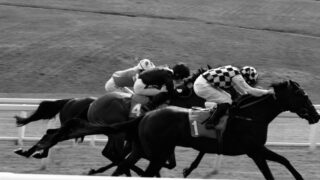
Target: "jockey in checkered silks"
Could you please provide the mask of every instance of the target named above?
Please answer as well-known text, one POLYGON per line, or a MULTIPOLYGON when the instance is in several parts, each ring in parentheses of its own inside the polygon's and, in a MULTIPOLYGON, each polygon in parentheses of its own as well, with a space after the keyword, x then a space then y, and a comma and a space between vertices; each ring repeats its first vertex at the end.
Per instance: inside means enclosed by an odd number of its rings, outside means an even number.
POLYGON ((111 78, 105 83, 105 91, 108 92, 114 92, 114 91, 130 93, 133 94, 133 91, 129 88, 133 88, 134 83, 138 74, 145 70, 147 70, 155 67, 155 65, 148 59, 143 59, 139 61, 139 62, 136 66, 123 70, 117 71, 113 73, 111 78))
POLYGON ((217 107, 214 117, 208 120, 206 124, 206 128, 210 129, 215 127, 218 123, 221 117, 225 114, 227 110, 230 106, 232 102, 231 96, 228 92, 224 91, 230 88, 234 88, 240 95, 250 94, 256 97, 271 93, 274 93, 272 89, 268 90, 251 87, 257 83, 258 74, 255 68, 250 66, 245 66, 240 69, 230 65, 226 66, 220 67, 208 70, 201 75, 197 78, 194 84, 194 90, 196 94, 206 100, 206 107, 212 108, 213 107, 217 107))

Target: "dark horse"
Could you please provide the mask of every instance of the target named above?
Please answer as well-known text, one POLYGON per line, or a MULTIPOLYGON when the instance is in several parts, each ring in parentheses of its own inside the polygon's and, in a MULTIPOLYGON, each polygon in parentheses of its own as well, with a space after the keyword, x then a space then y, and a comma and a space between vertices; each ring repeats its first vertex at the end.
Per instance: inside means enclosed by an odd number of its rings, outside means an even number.
MULTIPOLYGON (((56 114, 60 112, 61 128, 55 129, 49 129, 47 132, 39 142, 27 151, 20 150, 14 151, 18 154, 27 157, 32 155, 36 158, 42 158, 47 157, 50 148, 59 142, 68 139, 82 137, 82 138, 86 135, 95 134, 96 127, 100 125, 108 125, 115 123, 127 121, 129 112, 131 98, 128 94, 118 93, 109 93, 97 99, 92 98, 74 99, 69 99, 53 101, 45 101, 41 103, 38 108, 30 117, 26 118, 16 117, 18 126, 27 124, 27 123, 41 119, 48 119, 53 118, 56 114), (35 153, 35 152, 43 149, 44 153, 35 153), (68 119, 71 121, 66 121, 68 119)), ((102 172, 118 164, 130 151, 130 143, 125 143, 126 138, 124 133, 120 134, 113 134, 109 135, 108 142, 102 152, 103 155, 113 162, 109 165, 96 170, 91 170, 88 174, 93 174, 102 172)), ((188 108, 194 106, 199 106, 203 107, 205 100, 196 96, 192 89, 192 85, 187 86, 188 83, 193 83, 198 76, 206 70, 202 68, 185 80, 186 85, 178 88, 179 94, 180 95, 170 100, 171 105, 179 106, 188 108)), ((172 168, 176 165, 174 160, 169 167, 172 168)), ((142 172, 137 168, 133 168, 138 174, 142 172)), ((200 160, 204 153, 199 153, 200 160)), ((196 166, 194 162, 192 166, 196 166)))
MULTIPOLYGON (((42 101, 39 105, 36 111, 33 112, 29 117, 25 118, 19 116, 15 116, 16 120, 16 123, 18 127, 26 125, 32 122, 44 119, 49 120, 53 118, 59 114, 59 119, 61 124, 63 124, 69 119, 77 117, 83 119, 87 119, 87 113, 89 106, 96 98, 92 97, 88 97, 84 98, 75 98, 63 99, 52 101, 42 101)), ((45 149, 43 153, 36 153, 36 147, 34 146, 28 150, 24 151, 20 149, 13 151, 17 154, 26 157, 30 157, 31 155, 36 158, 43 158, 48 156, 49 149, 45 149)), ((46 134, 50 134, 57 131, 57 129, 50 129, 46 134)))
POLYGON ((272 151, 265 146, 267 138, 268 125, 282 112, 289 111, 295 113, 302 118, 308 120, 309 124, 313 124, 319 122, 320 116, 307 95, 298 83, 291 80, 271 85, 275 93, 274 95, 267 95, 260 97, 254 97, 246 95, 234 102, 230 110, 230 117, 223 137, 222 144, 219 144, 217 140, 206 138, 192 138, 190 131, 190 126, 188 120, 188 109, 174 106, 170 106, 150 112, 143 117, 136 118, 136 119, 115 125, 104 130, 110 133, 113 129, 115 132, 122 131, 126 131, 136 137, 135 141, 137 146, 126 160, 119 165, 118 170, 121 166, 124 169, 129 167, 135 163, 135 155, 142 153, 134 151, 142 151, 149 158, 150 162, 145 172, 144 176, 153 176, 159 172, 165 161, 174 150, 176 146, 190 147, 202 152, 209 153, 218 153, 218 151, 225 155, 234 156, 246 154, 254 161, 266 179, 274 179, 266 160, 277 162, 285 166, 292 174, 297 179, 304 179, 301 175, 291 164, 286 158, 272 151), (132 129, 138 129, 138 131, 132 131, 132 129))

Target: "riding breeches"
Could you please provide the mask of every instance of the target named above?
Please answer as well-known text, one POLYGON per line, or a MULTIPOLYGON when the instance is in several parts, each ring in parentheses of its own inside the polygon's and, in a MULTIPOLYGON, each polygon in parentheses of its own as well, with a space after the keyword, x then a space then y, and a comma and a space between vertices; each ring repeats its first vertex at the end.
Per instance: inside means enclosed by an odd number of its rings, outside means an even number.
POLYGON ((112 92, 122 92, 129 93, 133 94, 133 92, 130 92, 129 88, 120 87, 116 85, 113 78, 111 78, 106 82, 105 86, 105 90, 107 93, 112 92))
POLYGON ((209 102, 222 103, 227 103, 231 104, 232 102, 231 95, 225 91, 219 88, 213 86, 207 82, 207 80, 200 75, 196 80, 194 83, 194 86, 193 86, 195 94, 209 102))

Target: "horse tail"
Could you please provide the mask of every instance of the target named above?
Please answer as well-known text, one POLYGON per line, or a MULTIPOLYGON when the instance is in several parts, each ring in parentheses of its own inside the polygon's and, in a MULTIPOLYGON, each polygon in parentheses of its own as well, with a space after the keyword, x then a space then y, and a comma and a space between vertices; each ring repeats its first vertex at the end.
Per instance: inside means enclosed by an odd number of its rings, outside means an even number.
POLYGON ((105 129, 108 134, 118 133, 121 132, 125 132, 135 130, 139 129, 138 128, 138 126, 140 122, 143 118, 145 116, 140 116, 136 118, 131 120, 119 123, 114 124, 106 127, 106 129, 105 129))
POLYGON ((53 118, 61 111, 65 104, 71 100, 72 99, 60 99, 62 100, 48 101, 42 101, 36 111, 30 116, 26 118, 18 116, 14 116, 15 120, 16 118, 16 123, 18 127, 23 126, 31 122, 36 121, 42 119, 46 119, 48 120, 53 118))

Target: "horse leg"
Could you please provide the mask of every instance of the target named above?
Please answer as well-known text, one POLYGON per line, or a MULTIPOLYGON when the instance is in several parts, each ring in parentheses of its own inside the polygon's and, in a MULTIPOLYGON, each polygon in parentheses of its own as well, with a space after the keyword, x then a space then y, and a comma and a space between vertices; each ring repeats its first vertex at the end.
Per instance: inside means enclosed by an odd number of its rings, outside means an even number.
POLYGON ((205 154, 205 153, 200 151, 196 158, 192 163, 189 168, 185 168, 183 171, 183 177, 185 178, 196 168, 197 168, 201 160, 205 154))
MULTIPOLYGON (((108 139, 108 141, 104 148, 101 154, 112 162, 111 164, 100 168, 96 170, 95 169, 91 169, 88 174, 92 174, 101 173, 107 170, 112 167, 117 165, 127 156, 130 151, 126 150, 128 152, 125 152, 125 135, 123 134, 118 134, 114 135, 110 135, 108 139)), ((131 151, 131 146, 130 149, 131 151)))
POLYGON ((261 153, 256 151, 257 152, 251 152, 247 154, 250 158, 252 158, 255 163, 258 167, 259 169, 267 180, 274 180, 274 178, 268 165, 266 161, 265 156, 264 158, 262 153, 261 155, 261 153))
POLYGON ((92 174, 102 173, 107 170, 117 165, 116 163, 112 163, 108 165, 100 168, 96 170, 95 169, 91 169, 88 173, 88 175, 94 175, 92 174))
POLYGON ((35 152, 36 152, 37 147, 36 146, 35 144, 34 146, 33 146, 29 149, 28 150, 24 150, 21 148, 14 150, 14 153, 20 155, 20 156, 24 156, 24 157, 28 158, 35 152))
MULTIPOLYGON (((139 152, 135 150, 133 150, 131 154, 130 154, 128 158, 127 158, 118 165, 117 169, 113 172, 112 176, 119 176, 121 175, 130 169, 131 167, 132 166, 142 157, 140 153, 141 152, 139 152)), ((143 173, 142 175, 144 175, 143 173)))
POLYGON ((75 138, 79 137, 83 137, 87 135, 99 134, 103 134, 103 128, 96 126, 90 125, 87 121, 83 121, 82 119, 75 118, 73 119, 67 120, 61 127, 57 129, 53 135, 49 138, 42 141, 37 146, 37 150, 42 150, 48 148, 50 148, 55 145, 59 142, 66 140, 75 138))
MULTIPOLYGON (((17 154, 28 158, 35 153, 38 149, 38 145, 43 141, 44 141, 54 134, 54 133, 58 131, 58 129, 48 129, 45 135, 33 146, 27 150, 25 150, 25 151, 20 148, 16 150, 14 150, 14 154, 15 153, 17 154)), ((49 150, 49 149, 45 150, 44 149, 43 157, 47 157, 48 153, 45 152, 49 150)))
POLYGON ((38 159, 40 159, 48 157, 49 152, 49 148, 45 148, 47 149, 44 149, 42 153, 38 152, 33 154, 32 157, 38 159))
POLYGON ((169 163, 165 163, 163 167, 167 168, 168 169, 172 169, 176 167, 176 163, 175 154, 174 153, 170 154, 170 155, 167 161, 169 163))
POLYGON ((160 160, 161 159, 157 160, 153 159, 154 160, 150 160, 150 162, 146 170, 144 175, 142 176, 145 177, 152 177, 157 176, 155 177, 160 177, 160 171, 162 167, 163 164, 165 163, 166 159, 160 160))
POLYGON ((220 154, 216 154, 216 157, 213 169, 214 170, 210 173, 213 174, 218 174, 218 172, 220 168, 223 155, 220 154))
POLYGON ((302 175, 298 172, 286 158, 276 153, 265 147, 261 150, 261 151, 264 157, 268 160, 272 161, 277 162, 285 166, 292 174, 297 180, 301 180, 303 179, 302 175))

